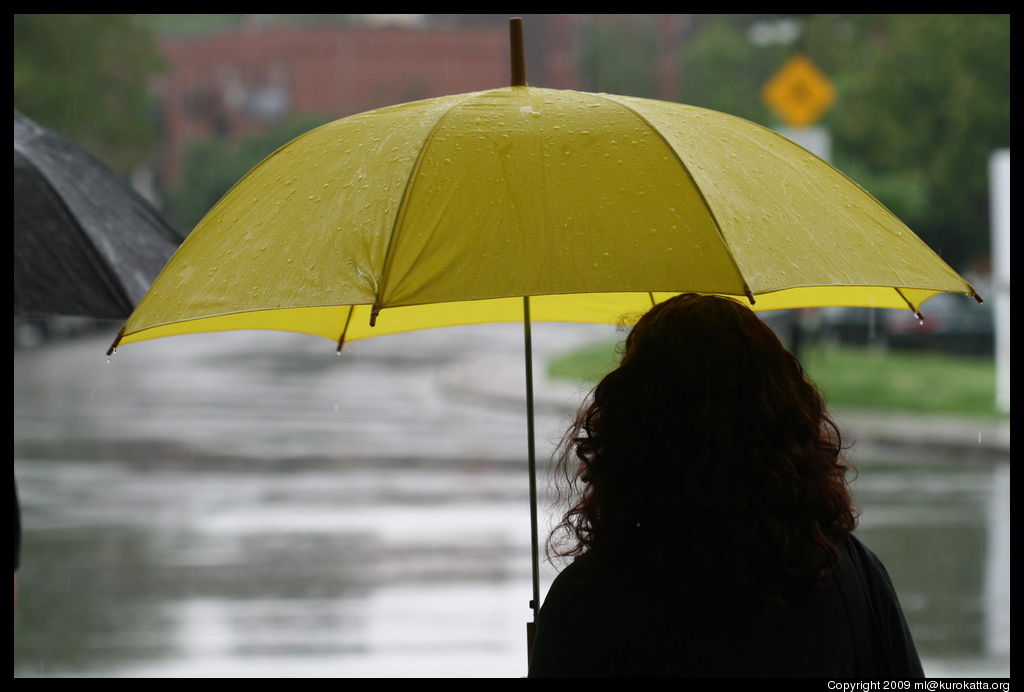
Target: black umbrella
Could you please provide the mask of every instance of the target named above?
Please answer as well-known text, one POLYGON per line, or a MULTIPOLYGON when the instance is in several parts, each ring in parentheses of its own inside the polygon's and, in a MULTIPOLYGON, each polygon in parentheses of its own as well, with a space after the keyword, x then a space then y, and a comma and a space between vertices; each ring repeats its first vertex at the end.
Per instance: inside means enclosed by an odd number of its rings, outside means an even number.
POLYGON ((14 111, 14 315, 77 315, 107 319, 125 319, 182 240, 160 214, 113 171, 84 149, 14 111))
MULTIPOLYGON (((76 315, 104 319, 125 319, 180 243, 182 238, 144 199, 103 163, 80 147, 14 111, 14 316, 76 315)), ((20 515, 15 482, 14 487, 14 572, 18 570, 20 554, 20 515)))

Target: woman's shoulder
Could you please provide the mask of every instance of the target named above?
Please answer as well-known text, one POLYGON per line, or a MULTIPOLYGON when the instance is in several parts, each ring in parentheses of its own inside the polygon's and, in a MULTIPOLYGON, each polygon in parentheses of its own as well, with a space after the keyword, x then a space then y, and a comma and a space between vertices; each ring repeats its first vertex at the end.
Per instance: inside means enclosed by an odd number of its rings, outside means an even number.
POLYGON ((615 609, 621 600, 637 593, 635 578, 622 562, 597 552, 588 552, 577 557, 563 568, 554 579, 544 600, 541 616, 562 616, 568 613, 591 613, 598 609, 607 616, 609 611, 615 609))
POLYGON ((895 598, 896 592, 889 574, 880 558, 856 536, 850 532, 847 537, 854 556, 863 568, 863 574, 868 582, 867 587, 875 591, 895 598))
POLYGON ((609 582, 609 575, 600 557, 588 552, 576 557, 557 574, 551 585, 545 602, 564 599, 575 600, 585 598, 601 589, 601 585, 609 582))
POLYGON ((551 589, 592 592, 610 588, 619 588, 623 583, 638 579, 638 574, 632 567, 629 561, 607 552, 593 550, 576 557, 560 571, 553 582, 551 589))
POLYGON ((861 564, 865 590, 878 633, 882 640, 882 648, 894 675, 900 677, 923 677, 923 672, 919 657, 893 582, 887 570, 879 557, 854 535, 849 534, 851 550, 861 564))
POLYGON ((630 633, 636 630, 635 623, 636 610, 629 602, 641 590, 623 581, 624 573, 615 560, 607 560, 600 554, 587 553, 578 557, 562 569, 550 586, 539 615, 530 670, 530 676, 615 676, 623 673, 623 656, 630 633))

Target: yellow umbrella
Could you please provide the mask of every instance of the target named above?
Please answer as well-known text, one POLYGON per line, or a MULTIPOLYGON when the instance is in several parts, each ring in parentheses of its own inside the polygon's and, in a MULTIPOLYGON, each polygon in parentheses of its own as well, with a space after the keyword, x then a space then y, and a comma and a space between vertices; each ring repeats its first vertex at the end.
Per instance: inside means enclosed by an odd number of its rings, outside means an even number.
MULTIPOLYGON (((742 119, 703 108, 633 97, 528 87, 522 67, 521 25, 513 20, 513 86, 418 101, 370 111, 322 125, 280 148, 247 174, 212 208, 173 256, 121 330, 113 346, 168 335, 235 329, 278 329, 319 335, 338 342, 422 328, 523 319, 526 325, 528 395, 530 399, 529 321, 614 322, 681 291, 711 293, 744 298, 755 310, 836 305, 919 309, 923 302, 942 291, 977 296, 975 290, 881 204, 838 170, 771 130, 742 119)), ((532 410, 528 414, 532 492, 534 496, 532 410)), ((534 609, 538 605, 534 508, 534 609)))
POLYGON ((519 297, 531 295, 534 320, 615 321, 623 312, 651 305, 648 293, 705 292, 746 298, 755 310, 833 305, 917 309, 940 291, 975 295, 974 289, 875 199, 833 167, 773 131, 739 118, 693 106, 622 96, 515 86, 397 105, 345 118, 313 130, 280 148, 240 180, 196 226, 124 326, 120 343, 176 334, 248 328, 283 329, 345 340, 435 326, 522 319, 519 297))

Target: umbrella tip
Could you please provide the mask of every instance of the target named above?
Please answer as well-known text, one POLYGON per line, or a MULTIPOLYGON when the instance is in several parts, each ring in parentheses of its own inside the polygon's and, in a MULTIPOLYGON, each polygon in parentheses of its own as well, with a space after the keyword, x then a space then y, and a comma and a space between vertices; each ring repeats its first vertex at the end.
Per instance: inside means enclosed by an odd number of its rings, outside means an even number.
POLYGON ((521 17, 511 17, 509 26, 511 70, 511 86, 527 86, 525 63, 525 54, 523 32, 523 21, 521 17))
POLYGON ((371 309, 370 319, 369 323, 370 327, 374 327, 376 323, 377 317, 379 313, 381 308, 375 304, 371 309))
POLYGON ((109 358, 112 354, 116 352, 117 347, 122 339, 124 329, 122 327, 117 334, 111 345, 106 352, 106 356, 109 358))
POLYGON ((984 301, 983 297, 972 288, 972 291, 971 296, 975 299, 977 303, 981 304, 985 302, 984 301))
POLYGON ((342 352, 345 341, 345 337, 344 332, 338 340, 337 345, 337 349, 336 353, 340 356, 342 352))

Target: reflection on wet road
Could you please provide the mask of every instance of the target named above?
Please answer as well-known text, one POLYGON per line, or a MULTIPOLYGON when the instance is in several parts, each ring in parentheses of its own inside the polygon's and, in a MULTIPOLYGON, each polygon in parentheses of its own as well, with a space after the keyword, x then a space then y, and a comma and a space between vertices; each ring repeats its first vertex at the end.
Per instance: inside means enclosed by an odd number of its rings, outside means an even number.
MULTIPOLYGON (((523 405, 486 406, 445 386, 442 370, 460 359, 487 352, 521 353, 521 325, 495 325, 388 337, 350 344, 341 358, 321 339, 274 333, 224 334, 168 339, 123 347, 107 365, 101 339, 87 339, 15 354, 16 467, 26 527, 21 594, 15 625, 18 675, 521 675, 525 670, 525 624, 529 617, 529 530, 523 405)), ((538 355, 592 338, 593 326, 534 335, 538 355)), ((538 412, 538 444, 558 438, 566 418, 538 412)))
MULTIPOLYGON (((393 336, 349 344, 340 358, 324 339, 276 333, 231 333, 166 339, 126 346, 105 363, 106 336, 15 351, 15 464, 25 528, 19 600, 15 616, 15 675, 20 676, 520 676, 526 671, 525 624, 530 617, 530 550, 523 405, 482 401, 451 387, 445 373, 452 364, 484 354, 508 354, 513 365, 522 347, 520 325, 491 325, 393 336)), ((983 595, 999 590, 1009 575, 990 584, 986 540, 1001 521, 991 467, 945 468, 862 463, 856 492, 864 513, 861 535, 890 567, 931 674, 1008 674, 1008 655, 986 648, 1010 627, 995 623, 983 595)), ((533 340, 539 363, 548 354, 613 334, 612 328, 589 325, 537 325, 533 340)), ((569 422, 565 413, 540 409, 537 422, 539 455, 544 458, 569 422)), ((542 593, 556 570, 542 566, 542 593)))

